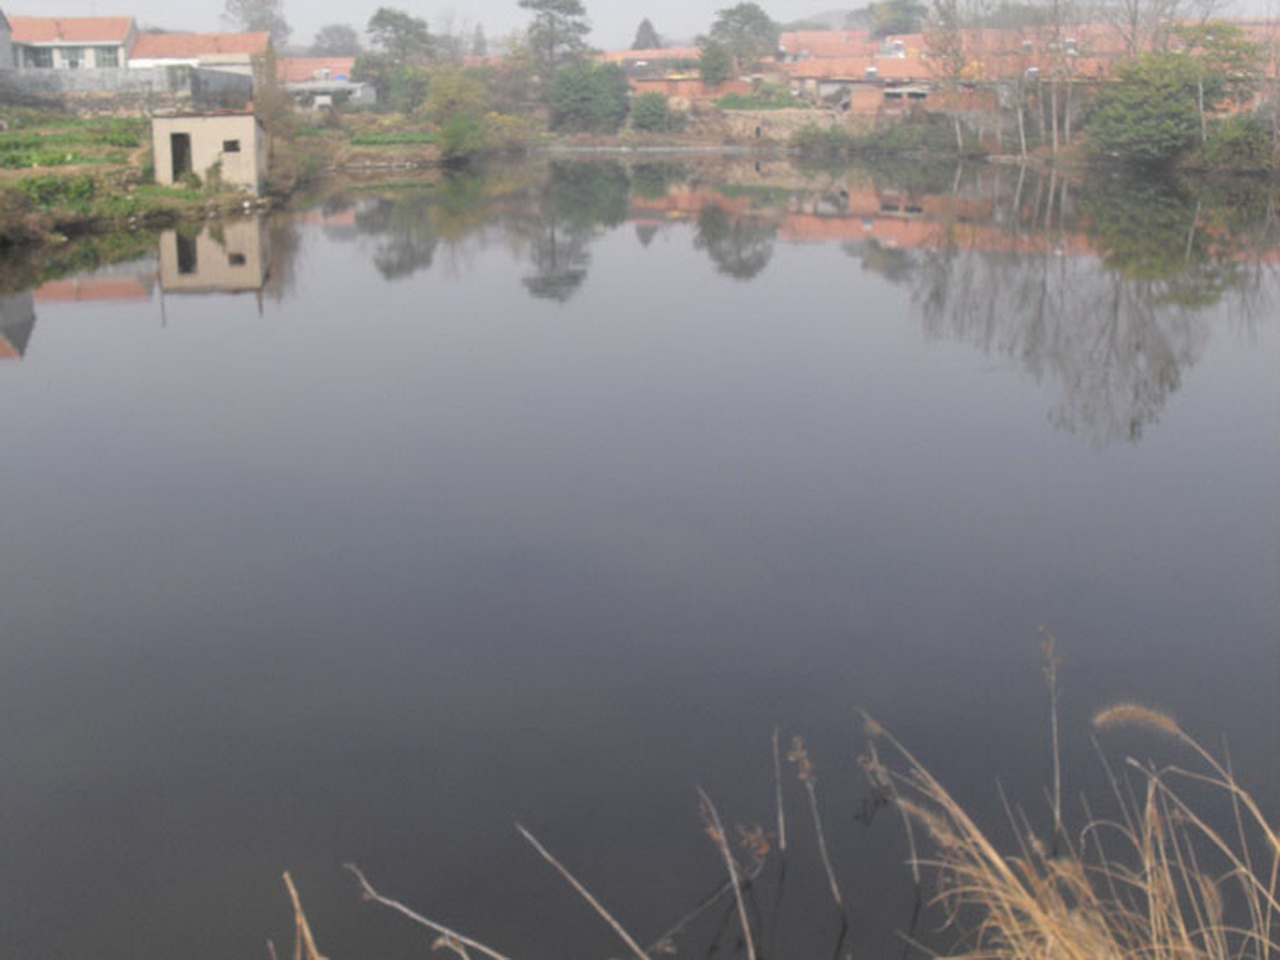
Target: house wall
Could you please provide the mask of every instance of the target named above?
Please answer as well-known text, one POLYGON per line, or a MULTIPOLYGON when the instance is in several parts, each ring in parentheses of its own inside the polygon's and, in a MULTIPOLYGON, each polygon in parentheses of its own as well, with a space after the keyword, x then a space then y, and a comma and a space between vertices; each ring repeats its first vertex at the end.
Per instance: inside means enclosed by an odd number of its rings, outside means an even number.
POLYGON ((126 65, 131 42, 112 44, 16 45, 10 59, 19 69, 110 69, 126 65), (46 53, 51 62, 42 66, 38 51, 46 53))
POLYGON ((760 142, 788 142, 795 133, 806 126, 833 127, 843 125, 843 115, 831 110, 780 109, 776 110, 728 110, 723 112, 723 121, 728 135, 737 140, 750 140, 760 142))
POLYGON ((12 38, 11 28, 4 16, 0 12, 0 69, 8 69, 16 67, 16 63, 12 38))
POLYGON ((629 82, 636 93, 658 92, 669 98, 689 103, 701 100, 716 99, 735 93, 744 96, 749 95, 754 89, 751 83, 745 81, 733 80, 711 87, 705 84, 698 78, 663 78, 661 79, 634 79, 629 82))
POLYGON ((145 69, 176 66, 189 66, 232 73, 252 78, 255 70, 254 57, 248 53, 242 54, 231 53, 229 54, 200 54, 185 58, 131 58, 127 65, 134 69, 145 69))
POLYGON ((116 69, 86 70, 40 70, 0 71, 0 100, 20 105, 62 110, 82 114, 139 115, 162 110, 242 109, 252 100, 252 79, 233 74, 184 67, 135 70, 123 67, 116 69))
POLYGON ((163 185, 174 185, 173 167, 172 134, 185 133, 191 138, 191 169, 205 181, 211 167, 220 162, 222 182, 244 188, 256 194, 261 190, 267 167, 267 146, 265 133, 256 118, 247 114, 240 115, 156 117, 152 119, 153 154, 156 182, 163 185), (224 148, 233 141, 239 144, 239 150, 230 153, 224 148))

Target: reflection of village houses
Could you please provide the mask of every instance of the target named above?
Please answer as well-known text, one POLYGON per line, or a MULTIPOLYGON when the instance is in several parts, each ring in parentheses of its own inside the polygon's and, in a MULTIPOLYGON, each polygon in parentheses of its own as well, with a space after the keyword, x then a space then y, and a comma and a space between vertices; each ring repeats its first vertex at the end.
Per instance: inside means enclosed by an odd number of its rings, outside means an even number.
POLYGON ((676 226, 695 231, 694 246, 707 252, 721 274, 747 280, 766 267, 770 243, 837 244, 865 269, 908 291, 912 310, 928 337, 967 343, 986 354, 1011 357, 1030 375, 1054 385, 1058 396, 1048 416, 1057 426, 1101 444, 1138 441, 1203 354, 1210 335, 1210 308, 1221 299, 1247 311, 1243 289, 1238 297, 1224 278, 1248 274, 1222 265, 1265 260, 1242 234, 1233 247, 1217 236, 1194 202, 1186 199, 1186 217, 1174 236, 1126 250, 1123 239, 1099 231, 1089 208, 1112 207, 1125 197, 1081 194, 1052 173, 1025 177, 989 166, 932 191, 877 184, 867 173, 821 178, 818 185, 779 171, 766 171, 752 183, 749 169, 738 170, 735 185, 699 186, 696 181, 671 183, 663 195, 631 198, 632 223, 647 246, 656 232, 676 226))
MULTIPOLYGON (((0 360, 19 359, 27 354, 40 309, 77 305, 145 305, 155 303, 159 294, 156 318, 164 324, 174 311, 163 302, 166 295, 205 294, 250 294, 254 302, 253 313, 261 313, 263 297, 269 293, 275 272, 271 264, 272 232, 266 221, 257 217, 203 225, 197 232, 169 230, 159 235, 157 252, 139 259, 110 265, 87 273, 57 278, 22 293, 0 297, 0 360)), ((287 274, 287 264, 280 269, 287 274)))
POLYGON ((776 240, 789 243, 875 244, 894 249, 927 250, 950 246, 993 252, 1050 252, 1075 256, 1094 254, 1093 246, 1084 230, 1060 230, 1050 236, 1040 231, 1015 231, 995 221, 995 200, 988 196, 954 196, 940 193, 920 194, 843 180, 824 191, 797 190, 780 206, 761 206, 748 191, 726 193, 714 187, 680 187, 659 198, 634 198, 631 205, 637 221, 658 224, 696 220, 705 207, 716 207, 730 216, 764 218, 776 228, 776 240))

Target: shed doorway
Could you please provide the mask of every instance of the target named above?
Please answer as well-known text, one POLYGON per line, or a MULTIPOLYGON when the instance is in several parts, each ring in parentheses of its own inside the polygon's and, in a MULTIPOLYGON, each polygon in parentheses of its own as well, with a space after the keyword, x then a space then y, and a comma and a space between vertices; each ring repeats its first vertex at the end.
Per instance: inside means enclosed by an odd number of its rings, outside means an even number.
POLYGON ((174 182, 178 182, 187 174, 193 172, 192 161, 191 136, 187 133, 172 133, 171 137, 172 177, 174 182))

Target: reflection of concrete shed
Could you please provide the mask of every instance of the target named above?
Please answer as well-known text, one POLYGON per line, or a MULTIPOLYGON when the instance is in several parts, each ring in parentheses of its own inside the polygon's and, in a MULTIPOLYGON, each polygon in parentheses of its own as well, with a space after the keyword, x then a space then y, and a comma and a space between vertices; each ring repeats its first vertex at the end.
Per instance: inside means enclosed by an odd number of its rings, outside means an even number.
POLYGON ((265 284, 268 272, 268 248, 264 222, 260 219, 241 219, 205 226, 197 236, 169 230, 160 235, 160 275, 162 290, 167 293, 226 292, 258 292, 265 284))
POLYGON ((153 117, 152 122, 153 153, 156 182, 163 185, 178 184, 187 173, 195 173, 206 183, 214 172, 225 184, 244 188, 256 194, 260 192, 267 170, 267 136, 261 124, 252 114, 216 114, 166 117, 153 117))

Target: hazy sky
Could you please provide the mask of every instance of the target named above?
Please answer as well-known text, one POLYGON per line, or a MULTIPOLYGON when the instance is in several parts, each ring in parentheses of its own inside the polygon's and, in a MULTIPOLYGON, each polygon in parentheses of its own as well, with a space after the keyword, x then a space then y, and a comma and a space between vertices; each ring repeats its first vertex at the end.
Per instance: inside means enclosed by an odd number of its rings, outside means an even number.
MULTIPOLYGON (((429 0, 356 0, 346 3, 335 0, 284 0, 285 17, 293 29, 292 42, 309 44, 319 26, 343 22, 362 30, 373 12, 380 6, 394 7, 426 19, 433 31, 452 15, 455 33, 465 24, 480 24, 491 41, 528 24, 529 13, 519 8, 516 0, 470 0, 452 3, 429 0)), ((718 9, 736 4, 737 0, 637 0, 630 2, 583 0, 594 30, 588 40, 597 47, 613 48, 630 46, 641 18, 649 17, 660 34, 680 41, 707 30, 718 9)), ((222 0, 36 0, 18 0, 0 4, 6 13, 35 16, 133 16, 143 25, 195 31, 227 30, 221 18, 222 0)), ((757 0, 776 21, 794 20, 830 9, 843 9, 842 3, 826 4, 820 0, 757 0)), ((847 6, 860 6, 864 0, 856 0, 847 6)))
MULTIPOLYGON (((346 23, 362 30, 378 6, 390 6, 426 19, 434 32, 452 19, 454 33, 470 33, 478 23, 492 42, 528 24, 529 13, 519 8, 516 0, 468 0, 464 3, 429 0, 353 0, 285 0, 284 13, 293 30, 292 43, 309 45, 317 29, 325 24, 346 23)), ((629 47, 641 18, 649 17, 660 34, 679 42, 708 29, 718 9, 734 5, 738 0, 632 0, 628 2, 583 0, 594 29, 588 40, 595 46, 608 49, 629 47)), ((221 17, 223 0, 18 0, 11 4, 0 2, 6 13, 36 16, 134 16, 143 26, 157 26, 177 30, 212 31, 229 29, 221 17)), ((865 0, 832 3, 821 0, 757 0, 776 21, 792 21, 833 9, 847 9, 863 5, 865 0)), ((1254 6, 1259 14, 1272 0, 1256 0, 1250 5, 1237 0, 1236 10, 1254 6)))

